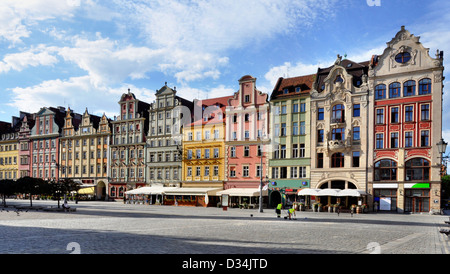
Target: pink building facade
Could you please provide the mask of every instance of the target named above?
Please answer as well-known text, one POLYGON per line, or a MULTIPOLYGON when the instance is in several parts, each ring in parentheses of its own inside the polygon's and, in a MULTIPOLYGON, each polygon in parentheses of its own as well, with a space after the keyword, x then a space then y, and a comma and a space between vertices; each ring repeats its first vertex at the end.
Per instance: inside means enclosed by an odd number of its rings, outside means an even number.
POLYGON ((226 113, 226 141, 225 145, 226 151, 226 180, 224 186, 225 190, 234 188, 255 189, 260 188, 261 173, 265 184, 268 171, 268 161, 267 152, 265 148, 269 142, 269 109, 268 94, 262 92, 256 89, 256 78, 248 75, 241 78, 239 81, 240 88, 228 102, 226 113))

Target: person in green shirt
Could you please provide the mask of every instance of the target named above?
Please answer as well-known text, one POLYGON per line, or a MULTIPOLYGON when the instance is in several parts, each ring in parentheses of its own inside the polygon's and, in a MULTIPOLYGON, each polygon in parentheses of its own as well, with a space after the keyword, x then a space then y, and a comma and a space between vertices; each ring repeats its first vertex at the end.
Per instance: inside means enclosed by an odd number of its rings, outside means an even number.
POLYGON ((276 211, 275 209, 277 216, 277 218, 280 218, 281 216, 282 203, 279 203, 277 206, 276 211))
POLYGON ((292 216, 296 217, 295 209, 292 207, 292 208, 288 210, 289 218, 290 221, 292 216))

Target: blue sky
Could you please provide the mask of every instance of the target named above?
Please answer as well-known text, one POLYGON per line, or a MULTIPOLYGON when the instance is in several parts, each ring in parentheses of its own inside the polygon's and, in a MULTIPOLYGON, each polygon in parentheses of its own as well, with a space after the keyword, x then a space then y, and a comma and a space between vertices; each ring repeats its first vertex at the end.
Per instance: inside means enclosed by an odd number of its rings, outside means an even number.
MULTIPOLYGON (((278 77, 287 76, 292 77, 316 72, 317 68, 331 66, 339 53, 354 61, 367 61, 374 54, 381 54, 387 44, 404 24, 411 33, 419 36, 432 55, 437 49, 445 51, 446 66, 450 52, 450 1, 381 0, 381 6, 369 6, 366 0, 254 0, 240 1, 168 0, 0 0, 0 121, 11 121, 11 116, 19 114, 19 110, 34 112, 45 106, 68 106, 82 114, 87 106, 90 113, 112 117, 118 113, 118 99, 129 87, 142 101, 153 102, 155 91, 167 82, 170 87, 176 86, 180 96, 190 99, 230 95, 238 89, 238 79, 248 74, 258 78, 257 87, 261 90, 270 93, 278 77)), ((448 122, 444 124, 444 138, 450 142, 450 126, 448 122)), ((450 103, 450 99, 445 91, 444 105, 450 103)), ((444 121, 450 121, 450 113, 445 113, 444 121)), ((446 88, 450 78, 446 69, 446 88)))

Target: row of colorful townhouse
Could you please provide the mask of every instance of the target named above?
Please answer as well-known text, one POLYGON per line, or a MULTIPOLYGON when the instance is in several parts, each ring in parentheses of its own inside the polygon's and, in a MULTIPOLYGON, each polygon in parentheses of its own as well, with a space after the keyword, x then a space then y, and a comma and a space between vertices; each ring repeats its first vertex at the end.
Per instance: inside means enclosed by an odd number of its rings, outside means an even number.
POLYGON ((69 178, 78 182, 85 188, 83 193, 95 195, 96 199, 121 199, 134 192, 144 194, 148 203, 214 206, 220 204, 222 195, 230 195, 230 206, 248 205, 258 207, 261 187, 265 206, 272 207, 281 202, 290 205, 295 202, 349 207, 354 204, 367 205, 370 209, 403 212, 439 212, 441 198, 440 155, 436 144, 442 139, 443 53, 438 51, 434 59, 416 37, 402 27, 381 55, 373 56, 371 60, 359 63, 338 57, 333 65, 314 74, 290 78, 279 78, 270 96, 256 89, 256 78, 248 75, 240 78, 238 91, 231 96, 191 101, 178 97, 176 89, 165 85, 156 92, 156 100, 151 103, 141 101, 129 90, 120 97, 118 116, 110 119, 89 114, 87 108, 84 114, 77 114, 70 109, 46 107, 33 114, 21 112, 11 123, 0 122, 0 179, 28 176, 57 180, 69 178))

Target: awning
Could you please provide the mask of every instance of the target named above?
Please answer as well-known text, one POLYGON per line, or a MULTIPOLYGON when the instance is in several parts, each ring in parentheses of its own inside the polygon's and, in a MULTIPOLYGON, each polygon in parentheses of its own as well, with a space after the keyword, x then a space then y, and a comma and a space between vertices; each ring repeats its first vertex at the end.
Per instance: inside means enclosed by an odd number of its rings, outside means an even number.
POLYGON ((165 191, 165 195, 188 195, 197 196, 202 195, 217 196, 217 192, 224 190, 221 188, 191 188, 185 187, 187 188, 175 188, 171 190, 165 191))
POLYGON ((298 196, 315 196, 317 195, 319 190, 315 189, 303 189, 298 192, 298 196))
POLYGON ((157 186, 153 186, 151 187, 143 187, 125 192, 125 194, 130 195, 150 195, 154 194, 155 195, 159 195, 163 194, 167 191, 169 191, 177 188, 175 187, 167 187, 157 186))
MULTIPOLYGON (((223 195, 236 196, 249 197, 260 196, 260 192, 259 188, 233 188, 221 191, 215 193, 219 196, 223 195)), ((268 196, 268 192, 267 190, 263 190, 262 194, 264 195, 262 196, 268 196)))
POLYGON ((316 196, 332 196, 336 197, 340 196, 340 194, 341 190, 337 189, 321 189, 316 196))
POLYGON ((348 196, 351 197, 359 197, 363 196, 368 195, 365 191, 353 189, 346 189, 339 192, 339 196, 344 197, 348 196))
POLYGON ((78 194, 85 195, 94 195, 95 189, 94 187, 89 187, 85 188, 82 188, 78 190, 78 194))

